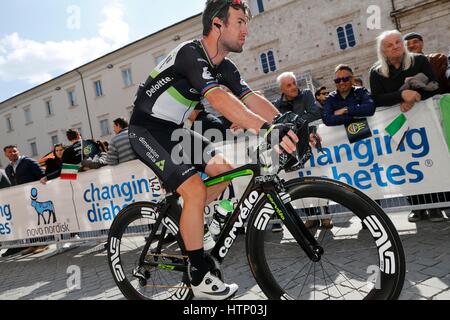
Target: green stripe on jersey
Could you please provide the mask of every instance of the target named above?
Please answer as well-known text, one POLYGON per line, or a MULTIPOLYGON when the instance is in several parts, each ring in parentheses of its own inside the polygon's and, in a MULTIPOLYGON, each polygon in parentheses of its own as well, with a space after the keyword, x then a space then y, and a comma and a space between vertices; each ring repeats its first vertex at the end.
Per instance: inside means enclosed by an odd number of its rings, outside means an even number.
POLYGON ((170 96, 180 103, 190 108, 195 108, 199 103, 199 101, 193 101, 186 98, 179 93, 174 87, 170 87, 167 91, 170 96))

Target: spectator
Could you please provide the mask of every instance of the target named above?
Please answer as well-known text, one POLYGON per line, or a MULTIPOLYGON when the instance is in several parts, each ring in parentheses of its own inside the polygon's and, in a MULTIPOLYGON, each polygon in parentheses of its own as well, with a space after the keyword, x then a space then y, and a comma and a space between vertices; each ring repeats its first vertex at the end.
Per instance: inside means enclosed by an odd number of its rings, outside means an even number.
POLYGON ((315 97, 316 101, 320 104, 318 106, 323 108, 324 105, 327 98, 328 98, 329 92, 328 92, 326 87, 325 86, 321 86, 315 93, 315 97))
POLYGON ((15 186, 37 181, 38 181, 42 178, 44 174, 36 160, 23 156, 21 156, 17 146, 11 145, 4 148, 5 155, 11 162, 5 169, 7 175, 12 185, 15 186))
POLYGON ((376 107, 374 102, 370 96, 368 90, 362 87, 353 87, 353 70, 348 66, 342 64, 336 67, 335 74, 336 91, 330 93, 323 108, 323 122, 328 126, 332 126, 347 125, 351 123, 355 117, 365 117, 372 116, 375 112, 376 107))
POLYGON ((357 77, 353 77, 353 78, 352 82, 353 86, 358 87, 364 87, 363 80, 361 78, 357 77))
POLYGON ((429 81, 436 81, 436 77, 427 58, 422 55, 411 54, 405 47, 401 33, 396 30, 383 32, 377 39, 378 55, 378 62, 370 69, 370 82, 371 92, 377 106, 392 106, 400 103, 401 112, 406 112, 410 110, 414 107, 415 103, 429 98, 436 94, 436 92, 428 92, 424 90, 400 90, 401 87, 405 85, 407 79, 416 75, 422 73, 427 77, 429 81))
POLYGON ((70 129, 66 133, 67 138, 71 145, 65 150, 63 154, 62 161, 65 164, 72 164, 76 165, 81 164, 82 160, 87 159, 93 159, 97 155, 101 153, 99 146, 92 140, 82 140, 81 136, 77 130, 70 129))
POLYGON ((3 169, 0 169, 0 189, 7 188, 11 186, 11 183, 6 173, 3 169))
MULTIPOLYGON (((415 103, 433 96, 438 91, 430 92, 422 90, 401 90, 400 88, 405 85, 407 78, 413 77, 420 73, 422 73, 428 77, 429 81, 437 81, 436 77, 428 60, 424 55, 410 53, 406 48, 400 31, 393 30, 382 33, 378 38, 378 52, 379 62, 370 70, 370 83, 373 96, 378 106, 391 106, 400 103, 400 108, 402 112, 406 112, 413 108, 415 103)), ((427 210, 412 210, 408 217, 408 221, 413 222, 421 220, 427 213, 427 210)), ((442 221, 443 217, 439 210, 430 210, 428 214, 431 221, 442 221)), ((408 199, 414 205, 419 196, 408 197, 408 199)))
POLYGON ((287 72, 282 74, 277 78, 277 82, 280 88, 281 96, 274 104, 282 114, 291 111, 299 115, 303 119, 309 123, 321 119, 321 112, 312 92, 309 89, 301 90, 298 87, 296 78, 293 72, 287 72))
MULTIPOLYGON (((446 72, 449 68, 448 57, 443 54, 438 53, 434 53, 426 56, 428 59, 438 79, 439 85, 439 93, 444 94, 450 92, 450 87, 448 79, 446 76, 446 72)), ((435 209, 423 210, 416 210, 412 211, 408 218, 409 222, 416 222, 428 218, 433 222, 440 222, 444 221, 444 217, 442 211, 449 208, 433 208, 435 209)), ((423 55, 424 43, 422 35, 415 32, 407 33, 404 38, 407 47, 410 52, 423 55)), ((428 203, 439 203, 438 193, 425 196, 418 196, 408 197, 408 201, 413 205, 422 205, 428 203)), ((446 198, 450 199, 450 191, 443 194, 446 198)))
POLYGON ((54 158, 50 158, 45 161, 46 169, 45 173, 45 177, 41 178, 41 180, 40 180, 42 184, 46 184, 49 180, 52 180, 57 178, 61 175, 62 163, 62 158, 64 150, 64 146, 61 144, 56 144, 53 149, 53 154, 54 158))
MULTIPOLYGON (((434 73, 437 77, 439 84, 439 89, 438 93, 443 94, 450 93, 450 86, 448 78, 446 75, 447 69, 448 71, 450 67, 448 61, 448 57, 443 54, 439 53, 435 53, 426 55, 432 67, 434 73)), ((405 35, 404 39, 406 43, 408 50, 413 53, 418 54, 424 55, 423 51, 424 45, 423 37, 418 33, 412 32, 405 35)))
MULTIPOLYGON (((5 171, 10 181, 12 186, 16 186, 37 181, 39 181, 44 175, 38 163, 33 159, 21 155, 16 145, 9 145, 4 148, 5 156, 10 160, 10 164, 6 167, 5 171)), ((48 246, 33 246, 28 248, 12 248, 7 250, 2 256, 4 257, 12 255, 22 251, 22 255, 31 254, 31 253, 36 254, 41 253, 48 249, 48 246)))
POLYGON ((102 153, 106 153, 106 157, 101 156, 97 159, 89 160, 91 159, 86 159, 82 161, 83 166, 93 169, 97 169, 102 166, 109 165, 113 166, 136 159, 135 153, 132 149, 129 141, 128 132, 128 121, 124 118, 118 118, 113 121, 113 129, 116 135, 113 137, 108 145, 104 142, 97 142, 100 146, 102 153))
MULTIPOLYGON (((281 92, 281 96, 274 104, 282 114, 290 111, 295 113, 298 115, 309 124, 321 118, 321 109, 312 92, 308 89, 300 90, 298 86, 295 74, 292 72, 284 72, 276 79, 281 92)), ((274 222, 272 225, 272 232, 282 231, 282 227, 280 223, 274 222)), ((332 228, 332 223, 330 219, 323 220, 323 226, 326 228, 332 228)), ((309 227, 308 224, 311 221, 307 221, 305 226, 309 227)))

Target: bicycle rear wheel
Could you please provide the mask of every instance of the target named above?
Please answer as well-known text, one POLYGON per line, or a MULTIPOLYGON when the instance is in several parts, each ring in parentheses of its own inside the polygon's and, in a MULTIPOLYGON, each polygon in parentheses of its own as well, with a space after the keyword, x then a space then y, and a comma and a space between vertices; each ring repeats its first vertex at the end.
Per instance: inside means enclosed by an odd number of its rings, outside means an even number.
POLYGON ((255 212, 250 219, 246 242, 249 264, 256 281, 269 299, 281 299, 324 300, 397 299, 404 283, 405 269, 404 254, 400 239, 394 225, 380 207, 364 194, 353 188, 338 182, 325 179, 308 178, 308 182, 301 180, 294 180, 287 183, 287 193, 282 198, 289 202, 303 221, 313 226, 325 219, 333 219, 334 229, 315 227, 309 229, 325 252, 319 262, 312 262, 284 225, 282 233, 272 233, 269 226, 270 216, 276 215, 272 206, 264 196, 255 207, 255 212))
POLYGON ((121 291, 127 299, 136 300, 189 300, 193 297, 188 278, 187 271, 188 260, 178 231, 178 219, 173 212, 168 212, 159 227, 155 223, 159 214, 159 207, 151 203, 137 203, 127 207, 119 213, 110 230, 108 241, 108 261, 114 280, 121 291), (150 246, 145 255, 144 264, 139 263, 141 255, 147 242, 150 242, 150 246), (151 232, 156 227, 158 231, 153 238, 149 239, 151 232))

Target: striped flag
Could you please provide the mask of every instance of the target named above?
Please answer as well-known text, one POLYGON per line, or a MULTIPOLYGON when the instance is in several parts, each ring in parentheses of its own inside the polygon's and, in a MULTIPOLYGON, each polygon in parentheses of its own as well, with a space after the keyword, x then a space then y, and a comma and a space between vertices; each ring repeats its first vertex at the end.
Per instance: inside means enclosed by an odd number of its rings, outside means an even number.
POLYGON ((61 174, 60 176, 61 180, 75 180, 77 179, 78 171, 80 170, 81 166, 82 165, 64 164, 62 166, 61 174))
POLYGON ((395 144, 395 147, 398 149, 404 141, 404 140, 409 129, 408 121, 406 115, 402 113, 390 124, 389 125, 385 130, 390 136, 395 144))

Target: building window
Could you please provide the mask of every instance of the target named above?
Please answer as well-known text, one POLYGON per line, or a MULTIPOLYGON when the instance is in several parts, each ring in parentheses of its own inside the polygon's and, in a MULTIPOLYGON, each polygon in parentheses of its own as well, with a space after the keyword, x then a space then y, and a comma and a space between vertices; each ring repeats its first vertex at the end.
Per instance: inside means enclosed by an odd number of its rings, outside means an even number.
POLYGON ((34 121, 32 121, 32 116, 30 108, 25 108, 24 110, 25 120, 25 124, 30 124, 34 121))
POLYGON ((76 94, 74 90, 69 90, 68 93, 69 103, 70 107, 74 107, 77 106, 76 94))
POLYGON ((54 146, 58 144, 59 144, 59 140, 58 135, 53 135, 52 134, 51 139, 52 146, 54 146))
POLYGON ((251 0, 250 3, 250 9, 253 16, 257 15, 264 12, 265 11, 264 6, 264 1, 262 0, 251 0))
POLYGON ((263 0, 257 0, 257 2, 258 12, 260 13, 264 12, 264 5, 263 0))
POLYGON ((7 131, 9 132, 13 131, 13 127, 11 117, 6 117, 5 120, 6 118, 6 123, 7 131))
POLYGON ((36 142, 31 142, 30 144, 31 156, 33 157, 37 157, 38 155, 38 151, 36 142))
POLYGON ((345 26, 341 26, 337 28, 337 33, 339 44, 341 50, 344 50, 348 48, 352 48, 356 46, 356 40, 352 24, 346 24, 345 26))
POLYGON ((102 137, 107 136, 111 134, 110 132, 109 121, 108 119, 102 119, 104 120, 100 120, 101 135, 102 137))
POLYGON ((94 82, 96 97, 102 97, 103 95, 102 85, 101 80, 98 80, 94 82))
POLYGON ((132 80, 131 69, 129 68, 122 70, 122 76, 124 83, 125 87, 128 87, 132 85, 133 84, 132 80))
POLYGON ((54 115, 53 108, 51 101, 52 100, 46 100, 45 103, 45 107, 47 116, 51 116, 54 115))
POLYGON ((270 72, 275 72, 277 69, 276 65, 275 56, 273 50, 270 50, 266 53, 267 52, 260 54, 260 58, 263 71, 266 74, 270 72))

